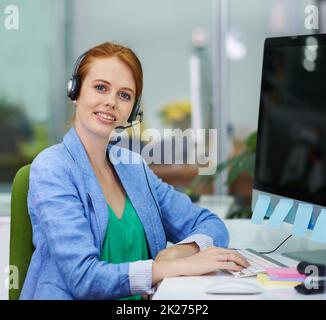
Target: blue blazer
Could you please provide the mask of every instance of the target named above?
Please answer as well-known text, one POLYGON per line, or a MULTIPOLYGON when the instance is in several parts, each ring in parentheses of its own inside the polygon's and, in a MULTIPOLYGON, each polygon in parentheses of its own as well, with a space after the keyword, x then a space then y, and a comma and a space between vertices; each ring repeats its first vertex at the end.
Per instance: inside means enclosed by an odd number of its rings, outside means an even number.
MULTIPOLYGON (((33 230, 33 241, 35 248, 21 293, 20 299, 109 299, 131 295, 129 276, 129 263, 111 264, 99 260, 108 223, 108 214, 106 201, 100 185, 92 168, 85 149, 74 128, 71 128, 65 136, 62 143, 50 147, 41 152, 34 160, 31 166, 28 199, 28 207, 33 230)), ((213 213, 192 203, 188 196, 175 190, 172 186, 161 181, 144 162, 139 154, 118 146, 108 145, 107 156, 114 154, 125 160, 131 156, 139 160, 136 164, 117 163, 113 165, 143 225, 149 249, 150 258, 154 260, 158 252, 166 248, 167 242, 177 243, 192 235, 202 234, 212 238, 214 245, 224 247, 228 245, 229 238, 224 223, 213 213), (149 185, 159 207, 158 209, 150 192, 149 185), (147 172, 149 186, 145 176, 144 167, 147 172)))

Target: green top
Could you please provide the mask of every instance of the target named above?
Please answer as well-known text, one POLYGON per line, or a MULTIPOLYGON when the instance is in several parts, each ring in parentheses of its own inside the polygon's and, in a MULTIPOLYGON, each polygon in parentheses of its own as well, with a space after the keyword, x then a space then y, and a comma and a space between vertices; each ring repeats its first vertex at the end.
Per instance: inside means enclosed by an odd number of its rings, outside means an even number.
MULTIPOLYGON (((106 262, 118 264, 118 263, 129 262, 148 259, 148 253, 146 240, 144 232, 143 226, 128 196, 126 196, 125 205, 121 219, 118 219, 111 207, 107 203, 109 214, 109 222, 107 227, 105 239, 101 256, 101 260, 106 262)), ((141 300, 141 294, 120 299, 123 300, 141 300)))

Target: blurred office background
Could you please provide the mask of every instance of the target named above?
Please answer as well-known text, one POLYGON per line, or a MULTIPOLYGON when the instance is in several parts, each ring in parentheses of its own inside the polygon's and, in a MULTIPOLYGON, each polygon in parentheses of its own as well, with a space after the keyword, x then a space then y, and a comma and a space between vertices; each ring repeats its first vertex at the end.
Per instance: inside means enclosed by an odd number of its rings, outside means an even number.
MULTIPOLYGON (((257 127, 263 48, 265 37, 323 32, 324 1, 312 0, 196 0, 136 0, 56 0, 0 0, 0 11, 0 192, 10 194, 12 180, 19 167, 32 161, 36 154, 49 145, 60 142, 68 127, 73 108, 66 96, 66 85, 76 58, 88 48, 105 41, 114 41, 131 47, 139 56, 144 68, 144 88, 142 103, 145 114, 143 128, 156 128, 163 132, 163 128, 190 127, 214 128, 218 130, 217 153, 218 164, 240 153, 246 148, 246 139, 257 127), (13 4, 19 8, 19 30, 7 30, 2 22, 6 19, 5 7, 13 4), (311 4, 319 8, 319 29, 309 30, 305 27, 305 8, 311 4), (194 61, 199 63, 199 69, 194 68, 194 61), (200 81, 196 91, 196 76, 200 81)), ((227 169, 217 179, 206 179, 200 188, 195 184, 194 191, 199 193, 234 196, 240 205, 250 203, 252 180, 252 174, 250 164, 248 169, 238 173, 230 185, 226 185, 227 169)), ((163 166, 153 166, 154 171, 166 181, 181 189, 189 187, 197 174, 196 166, 181 165, 163 166)), ((251 146, 255 141, 253 136, 251 146)))
POLYGON ((216 178, 206 178, 197 183, 197 167, 193 165, 156 165, 151 167, 164 180, 192 195, 202 193, 211 200, 200 204, 209 206, 218 205, 215 211, 223 218, 232 216, 231 205, 235 205, 235 212, 241 213, 233 217, 246 217, 246 211, 240 211, 250 207, 253 173, 253 158, 255 151, 255 131, 257 126, 263 47, 265 37, 326 32, 325 0, 150 0, 0 0, 0 244, 0 299, 7 299, 7 292, 4 286, 5 268, 8 264, 8 252, 10 217, 10 195, 12 179, 19 168, 28 163, 43 149, 52 144, 60 142, 67 129, 73 109, 66 96, 66 84, 77 56, 92 46, 105 41, 114 41, 131 47, 139 55, 144 71, 144 89, 142 100, 145 117, 142 127, 159 129, 179 127, 183 129, 190 127, 214 128, 218 130, 217 159, 218 164, 242 154, 241 163, 227 168, 216 178), (7 30, 4 22, 8 14, 5 8, 14 4, 19 10, 19 30, 7 30), (319 8, 318 29, 307 29, 305 23, 307 16, 305 10, 310 4, 319 8))

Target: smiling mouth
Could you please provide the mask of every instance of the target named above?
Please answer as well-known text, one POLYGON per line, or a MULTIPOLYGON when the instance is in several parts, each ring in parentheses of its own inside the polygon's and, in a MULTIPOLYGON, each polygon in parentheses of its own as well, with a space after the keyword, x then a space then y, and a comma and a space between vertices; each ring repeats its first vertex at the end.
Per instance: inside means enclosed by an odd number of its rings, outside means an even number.
POLYGON ((94 114, 98 116, 101 119, 109 121, 116 121, 116 118, 113 116, 100 112, 94 112, 94 114))

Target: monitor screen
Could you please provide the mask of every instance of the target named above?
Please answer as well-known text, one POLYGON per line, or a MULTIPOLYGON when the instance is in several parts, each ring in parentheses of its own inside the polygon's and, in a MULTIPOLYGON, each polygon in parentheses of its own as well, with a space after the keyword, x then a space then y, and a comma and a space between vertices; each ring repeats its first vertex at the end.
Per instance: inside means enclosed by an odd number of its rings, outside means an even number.
POLYGON ((296 37, 270 38, 265 41, 261 88, 256 157, 254 189, 326 207, 326 35, 310 35, 296 37))

